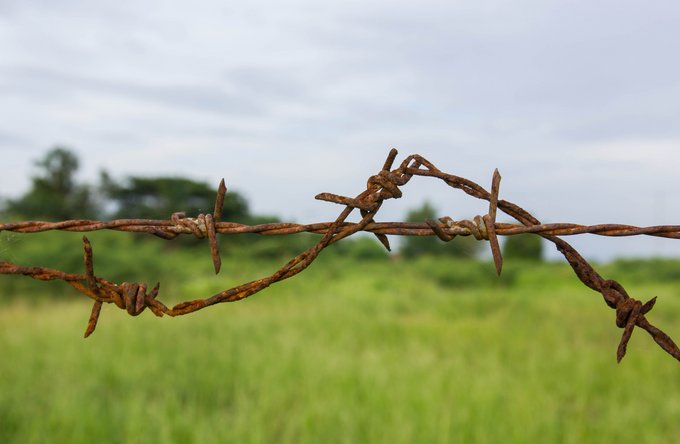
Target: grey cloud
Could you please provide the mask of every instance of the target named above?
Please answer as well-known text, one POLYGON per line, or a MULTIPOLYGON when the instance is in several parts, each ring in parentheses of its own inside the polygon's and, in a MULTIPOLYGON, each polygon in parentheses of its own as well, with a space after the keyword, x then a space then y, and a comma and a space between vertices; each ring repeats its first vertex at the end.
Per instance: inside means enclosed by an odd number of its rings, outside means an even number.
POLYGON ((20 67, 18 68, 5 68, 0 71, 3 76, 0 89, 5 94, 31 95, 65 97, 81 92, 102 93, 128 97, 132 99, 214 113, 232 115, 257 114, 263 111, 257 103, 244 95, 226 93, 217 86, 213 87, 181 84, 160 86, 150 84, 125 82, 81 76, 50 69, 35 67, 28 68, 20 67))
POLYGON ((28 145, 31 143, 30 139, 22 135, 4 131, 0 131, 0 146, 3 150, 14 149, 19 149, 28 145))
POLYGON ((611 113, 604 116, 593 116, 576 121, 575 119, 569 122, 563 123, 556 132, 558 136, 567 141, 592 141, 612 139, 639 138, 650 139, 667 139, 680 138, 680 128, 676 116, 680 115, 680 108, 669 113, 663 113, 654 109, 628 110, 624 113, 611 113))
POLYGON ((274 72, 261 68, 247 67, 242 67, 228 71, 225 75, 225 79, 245 94, 267 100, 274 98, 279 99, 286 99, 303 100, 309 97, 309 87, 305 87, 292 73, 284 73, 280 71, 274 72))
MULTIPOLYGON (((669 92, 680 102, 677 86, 680 82, 680 60, 669 55, 678 51, 677 20, 680 8, 669 2, 663 11, 655 11, 645 3, 610 3, 567 8, 553 4, 534 13, 534 2, 521 2, 496 17, 489 11, 460 11, 454 6, 412 17, 391 13, 349 17, 346 28, 356 30, 342 35, 337 44, 347 39, 347 45, 357 47, 365 57, 396 71, 404 70, 410 73, 413 80, 408 86, 420 100, 445 113, 483 114, 487 119, 513 115, 533 124, 548 119, 558 126, 580 120, 588 109, 597 108, 599 115, 618 114, 622 98, 633 92, 643 101, 660 89, 669 92), (465 20, 475 25, 464 25, 465 20)), ((626 103, 629 108, 635 108, 636 103, 626 103)))

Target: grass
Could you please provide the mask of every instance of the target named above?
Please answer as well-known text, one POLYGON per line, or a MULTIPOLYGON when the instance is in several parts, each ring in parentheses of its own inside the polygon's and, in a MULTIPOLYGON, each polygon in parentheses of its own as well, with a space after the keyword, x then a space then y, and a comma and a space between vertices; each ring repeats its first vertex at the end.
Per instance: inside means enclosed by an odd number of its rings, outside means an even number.
MULTIPOLYGON (((156 319, 149 311, 134 319, 111 305, 104 307, 98 330, 87 340, 81 339, 90 307, 85 298, 71 292, 35 303, 30 294, 18 295, 0 307, 0 443, 68 442, 157 443, 356 443, 360 442, 591 443, 674 443, 680 435, 680 375, 677 361, 662 352, 644 332, 635 331, 625 360, 617 366, 614 355, 621 331, 614 326, 614 315, 597 294, 584 287, 562 265, 525 266, 506 264, 508 276, 499 281, 489 275, 492 265, 425 259, 414 263, 379 261, 360 262, 323 256, 307 272, 244 301, 217 306, 185 317, 156 319)), ((210 277, 210 262, 201 254, 201 263, 182 272, 162 288, 161 299, 199 297, 273 270, 280 264, 225 261, 221 277, 210 277)), ((660 296, 650 319, 677 340, 680 336, 680 283, 634 282, 623 277, 622 283, 637 297, 660 296)), ((39 283, 42 289, 59 284, 39 283)))

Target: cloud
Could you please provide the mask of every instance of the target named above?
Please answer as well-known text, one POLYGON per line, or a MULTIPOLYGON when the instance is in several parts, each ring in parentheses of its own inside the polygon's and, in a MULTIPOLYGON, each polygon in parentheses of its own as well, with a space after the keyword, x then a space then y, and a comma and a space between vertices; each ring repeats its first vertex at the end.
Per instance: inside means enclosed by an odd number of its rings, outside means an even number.
POLYGON ((57 99, 69 96, 88 94, 103 96, 125 97, 131 100, 156 104, 194 111, 211 112, 221 114, 255 114, 261 111, 257 105, 245 95, 235 93, 231 94, 216 88, 193 84, 187 85, 177 84, 160 86, 145 82, 122 82, 113 80, 84 77, 41 68, 4 69, 6 76, 10 78, 0 90, 5 95, 33 96, 38 95, 45 100, 51 91, 58 95, 57 99), (11 78, 21 79, 19 88, 11 87, 14 83, 11 78))

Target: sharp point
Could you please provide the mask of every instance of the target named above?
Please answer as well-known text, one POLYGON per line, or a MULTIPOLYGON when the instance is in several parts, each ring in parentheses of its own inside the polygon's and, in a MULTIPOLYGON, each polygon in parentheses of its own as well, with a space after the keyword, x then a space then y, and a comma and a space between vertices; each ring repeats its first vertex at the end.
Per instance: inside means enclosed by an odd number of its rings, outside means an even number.
POLYGON ((396 148, 392 148, 389 153, 383 167, 383 170, 388 171, 390 170, 398 154, 398 150, 396 148))
POLYGON ((497 274, 500 278, 502 271, 502 259, 500 261, 496 262, 495 261, 495 266, 497 273, 497 274))

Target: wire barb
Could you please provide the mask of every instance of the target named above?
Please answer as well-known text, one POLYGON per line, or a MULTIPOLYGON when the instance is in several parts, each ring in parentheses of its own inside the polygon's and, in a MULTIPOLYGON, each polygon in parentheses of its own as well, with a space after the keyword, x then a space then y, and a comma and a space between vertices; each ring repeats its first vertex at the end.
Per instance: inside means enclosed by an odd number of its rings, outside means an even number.
POLYGON ((188 218, 184 212, 176 212, 171 215, 174 231, 170 232, 157 229, 153 233, 165 239, 171 239, 184 232, 188 230, 195 235, 198 239, 208 238, 215 274, 219 274, 221 266, 221 260, 217 235, 216 225, 221 219, 225 197, 227 189, 223 178, 218 187, 213 214, 200 214, 195 218, 188 218))
POLYGON ((483 217, 485 224, 496 270, 498 275, 500 276, 502 269, 503 260, 495 228, 499 193, 501 177, 498 169, 495 169, 492 180, 492 184, 491 193, 489 201, 489 211, 487 215, 483 217))
MULTIPOLYGON (((78 281, 83 280, 77 275, 70 275, 55 277, 66 281, 75 288, 94 300, 93 306, 84 335, 85 339, 95 331, 103 303, 113 303, 120 308, 125 310, 132 316, 138 316, 148 306, 156 316, 161 317, 168 311, 164 304, 156 300, 160 286, 159 282, 147 295, 147 285, 143 283, 132 283, 124 282, 119 285, 114 284, 95 276, 93 265, 93 252, 91 244, 88 238, 83 236, 84 250, 85 279, 87 287, 82 286, 78 281)), ((37 268, 33 271, 45 275, 53 274, 54 270, 37 268)))
POLYGON ((645 317, 655 305, 656 297, 644 304, 629 296, 621 284, 612 280, 606 280, 569 244, 560 237, 587 233, 604 236, 627 236, 644 235, 680 239, 680 225, 644 227, 616 224, 586 226, 566 223, 544 224, 518 205, 499 198, 501 176, 496 168, 494 172, 490 191, 467 179, 442 172, 420 155, 409 155, 397 168, 392 169, 398 152, 391 149, 380 172, 368 178, 366 189, 353 198, 329 193, 317 194, 316 199, 334 203, 345 207, 334 221, 311 224, 275 223, 250 226, 221 220, 224 201, 227 190, 223 178, 219 184, 213 213, 191 218, 180 212, 172 214, 169 220, 125 219, 109 221, 75 220, 57 222, 35 221, 0 224, 0 231, 31 233, 54 230, 87 232, 107 229, 132 232, 146 232, 165 239, 172 239, 181 234, 192 234, 201 239, 208 238, 215 274, 219 273, 221 264, 217 234, 230 235, 248 233, 275 235, 308 232, 322 235, 318 242, 289 261, 273 274, 223 291, 207 298, 186 301, 169 308, 157 300, 160 282, 148 293, 146 284, 125 282, 119 285, 94 275, 92 244, 83 236, 85 274, 75 274, 42 267, 26 267, 7 262, 0 262, 0 274, 23 275, 40 280, 62 280, 94 301, 85 334, 86 338, 95 331, 103 303, 113 303, 133 316, 141 314, 148 307, 157 317, 185 315, 215 304, 244 299, 276 283, 292 277, 306 269, 326 247, 360 231, 372 232, 389 251, 388 235, 419 236, 436 236, 443 241, 450 242, 457 236, 472 236, 479 240, 489 240, 496 271, 500 275, 503 263, 498 237, 529 233, 538 235, 553 243, 562 254, 584 285, 602 294, 606 304, 616 311, 616 325, 624 330, 617 349, 617 363, 622 360, 635 327, 644 329, 665 352, 680 362, 680 350, 670 337, 650 323, 645 317), (488 201, 489 209, 486 215, 457 221, 447 216, 438 221, 426 220, 421 223, 403 222, 376 222, 375 217, 385 200, 401 198, 402 189, 415 176, 433 177, 475 198, 488 201), (496 222, 498 210, 516 219, 518 224, 496 222), (362 219, 357 223, 347 222, 348 216, 358 208, 362 219))

